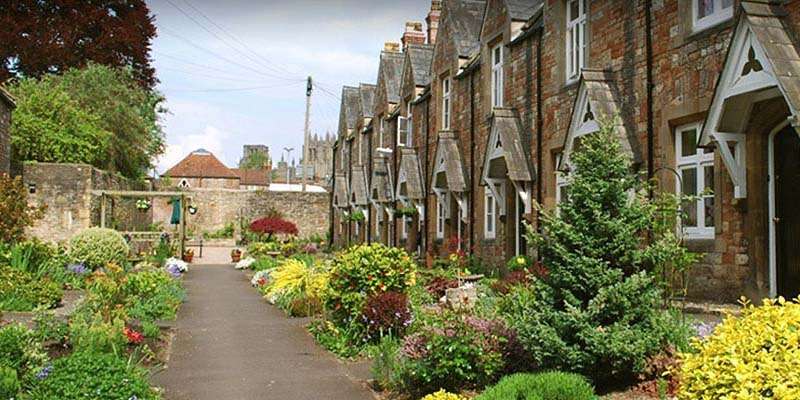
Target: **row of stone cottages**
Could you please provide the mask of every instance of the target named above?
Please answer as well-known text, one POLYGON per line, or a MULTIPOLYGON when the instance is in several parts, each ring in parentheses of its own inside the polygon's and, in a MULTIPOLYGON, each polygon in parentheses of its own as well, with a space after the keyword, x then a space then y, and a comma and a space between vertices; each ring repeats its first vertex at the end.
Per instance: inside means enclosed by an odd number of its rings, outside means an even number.
POLYGON ((338 136, 333 163, 335 174, 332 202, 332 238, 337 247, 371 241, 405 247, 430 261, 457 246, 499 266, 513 255, 525 253, 523 220, 534 222, 533 201, 553 209, 565 195, 570 153, 579 137, 599 130, 597 120, 619 115, 618 138, 639 170, 659 179, 664 189, 702 196, 687 207, 681 230, 690 249, 702 254, 702 261, 691 270, 689 297, 731 302, 741 296, 797 296, 800 285, 800 212, 792 205, 800 196, 800 140, 796 130, 800 105, 800 1, 738 0, 433 0, 424 34, 422 23, 407 23, 401 46, 388 44, 381 53, 377 83, 343 87, 338 136))

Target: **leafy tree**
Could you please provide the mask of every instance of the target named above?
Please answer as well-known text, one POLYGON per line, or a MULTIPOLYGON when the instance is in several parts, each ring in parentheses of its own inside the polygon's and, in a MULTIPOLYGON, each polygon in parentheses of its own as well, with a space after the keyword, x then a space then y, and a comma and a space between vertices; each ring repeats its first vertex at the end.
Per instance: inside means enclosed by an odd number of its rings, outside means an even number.
POLYGON ((20 177, 12 178, 5 174, 0 174, 0 216, 0 242, 9 243, 15 243, 25 238, 25 228, 32 226, 35 222, 43 217, 45 207, 36 207, 28 205, 28 193, 20 177))
MULTIPOLYGON (((560 204, 557 213, 543 211, 541 234, 531 231, 527 234, 531 243, 539 248, 542 261, 548 273, 535 281, 534 303, 520 307, 510 304, 508 309, 525 310, 507 315, 540 368, 578 372, 593 378, 596 383, 618 382, 632 379, 643 370, 646 358, 661 351, 672 342, 684 343, 685 326, 672 319, 671 315, 660 310, 661 290, 652 271, 665 255, 686 253, 676 241, 655 234, 654 228, 660 227, 659 203, 648 200, 647 188, 631 170, 631 161, 621 148, 611 125, 606 125, 598 133, 584 137, 579 148, 571 156, 573 171, 568 179, 569 199, 560 204)), ((528 297, 510 296, 509 302, 528 297)))
POLYGON ((248 154, 240 160, 239 167, 240 169, 253 170, 258 170, 267 168, 270 164, 270 160, 267 155, 259 151, 255 151, 248 154))
POLYGON ((82 67, 92 62, 110 66, 131 68, 133 75, 140 84, 150 89, 157 83, 149 55, 151 43, 156 34, 156 29, 145 0, 3 0, 0 4, 0 56, 5 62, 0 65, 0 82, 12 77, 38 77, 50 73, 63 73, 71 68, 82 67))
POLYGON ((164 150, 163 132, 159 122, 160 115, 165 111, 160 105, 163 99, 157 92, 144 89, 137 84, 130 70, 123 70, 90 63, 86 68, 69 70, 61 76, 50 75, 37 79, 24 79, 9 87, 18 104, 13 116, 11 132, 13 159, 23 161, 88 163, 99 168, 117 172, 127 177, 136 178, 143 176, 152 165, 152 160, 164 150))

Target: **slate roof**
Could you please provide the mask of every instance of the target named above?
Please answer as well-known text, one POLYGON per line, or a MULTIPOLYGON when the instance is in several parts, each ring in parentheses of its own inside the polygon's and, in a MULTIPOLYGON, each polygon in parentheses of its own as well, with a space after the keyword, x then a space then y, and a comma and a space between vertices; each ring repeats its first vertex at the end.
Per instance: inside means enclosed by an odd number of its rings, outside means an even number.
MULTIPOLYGON (((796 118, 800 117, 800 84, 800 52, 792 39, 798 32, 788 32, 793 23, 785 19, 788 15, 786 9, 775 1, 761 0, 743 0, 740 4, 739 23, 746 21, 756 39, 763 49, 766 57, 771 65, 773 74, 786 102, 796 118)), ((701 144, 706 144, 710 139, 710 130, 714 124, 707 120, 704 125, 700 140, 701 144)), ((720 100, 719 87, 715 91, 712 107, 720 100)), ((732 38, 726 58, 727 64, 734 42, 732 38)), ((722 68, 717 85, 719 86, 722 75, 726 68, 722 68)), ((711 117, 711 111, 706 118, 711 117)))
POLYGON ((345 113, 346 128, 350 129, 355 129, 357 123, 358 117, 360 94, 359 88, 347 86, 344 86, 342 90, 342 108, 345 113))
POLYGON ((360 206, 368 206, 368 199, 366 179, 364 171, 359 168, 357 168, 352 171, 350 179, 350 198, 349 198, 351 205, 360 206))
POLYGON ((543 0, 506 0, 506 5, 510 16, 512 20, 523 21, 528 21, 538 10, 542 6, 543 0))
POLYGON ((467 188, 462 159, 455 134, 451 131, 443 131, 439 133, 435 162, 434 174, 432 180, 434 187, 444 189, 453 192, 465 192, 467 188), (435 178, 439 171, 440 160, 444 159, 444 168, 445 182, 440 182, 435 178))
POLYGON ((363 117, 368 118, 373 116, 376 86, 371 84, 365 84, 363 83, 359 85, 359 95, 360 115, 363 117))
POLYGON ((270 171, 266 169, 252 169, 254 170, 244 169, 235 168, 230 170, 237 175, 240 179, 240 184, 250 186, 268 186, 269 184, 268 178, 270 171))
POLYGON ((185 178, 222 178, 239 179, 239 176, 221 162, 211 153, 203 149, 198 149, 190 154, 163 174, 162 176, 185 178))
POLYGON ((350 204, 349 203, 349 195, 348 197, 349 190, 346 177, 344 174, 339 173, 335 175, 334 182, 335 187, 334 194, 334 205, 339 208, 348 208, 350 204))
POLYGON ((455 42, 455 46, 460 57, 469 57, 480 48, 480 32, 486 4, 486 0, 456 0, 444 2, 447 8, 447 22, 450 26, 452 37, 455 42))
POLYGON ((386 95, 387 102, 398 104, 400 100, 400 84, 402 77, 402 71, 404 58, 404 54, 399 52, 382 52, 379 71, 384 81, 384 86, 387 92, 386 95))
POLYGON ((380 203, 387 203, 393 201, 393 195, 390 171, 388 162, 386 157, 376 157, 373 163, 373 169, 371 183, 370 198, 374 201, 380 203))
POLYGON ((419 44, 412 44, 408 46, 406 53, 407 55, 407 59, 411 64, 415 86, 424 86, 430 84, 431 78, 431 70, 434 46, 429 44, 417 45, 419 44))
POLYGON ((621 119, 622 106, 618 103, 620 98, 614 84, 615 79, 613 73, 601 70, 584 69, 581 76, 578 95, 572 110, 569 130, 565 138, 564 149, 564 156, 562 160, 562 165, 566 164, 573 146, 572 133, 580 127, 573 126, 574 118, 579 105, 581 91, 585 90, 588 100, 589 108, 582 119, 591 118, 598 122, 611 121, 614 125, 614 130, 620 142, 623 151, 632 157, 635 163, 641 161, 638 157, 635 144, 636 139, 629 136, 627 131, 621 119))
POLYGON ((493 112, 491 120, 490 139, 489 146, 487 146, 485 158, 484 178, 491 177, 501 178, 497 172, 501 172, 511 180, 520 182, 533 180, 530 165, 523 149, 522 132, 523 132, 520 120, 518 115, 513 109, 507 108, 496 108, 493 112), (505 171, 492 171, 489 167, 490 157, 498 138, 501 145, 503 157, 505 161, 505 171))
POLYGON ((400 155, 401 157, 399 167, 400 168, 399 175, 405 177, 405 193, 403 194, 399 182, 397 193, 399 197, 401 194, 412 200, 422 200, 426 197, 424 187, 419 159, 414 149, 410 148, 400 148, 400 155))

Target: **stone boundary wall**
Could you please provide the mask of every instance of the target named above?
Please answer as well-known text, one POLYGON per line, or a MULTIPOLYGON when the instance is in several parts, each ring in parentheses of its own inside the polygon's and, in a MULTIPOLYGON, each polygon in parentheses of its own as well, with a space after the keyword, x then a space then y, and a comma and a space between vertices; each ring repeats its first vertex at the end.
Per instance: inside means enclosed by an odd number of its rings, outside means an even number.
MULTIPOLYGON (((47 205, 45 217, 28 230, 28 235, 50 241, 61 241, 66 240, 79 231, 89 227, 99 225, 100 217, 100 197, 91 195, 92 190, 146 190, 148 185, 142 182, 135 182, 85 164, 65 164, 28 162, 23 165, 23 182, 29 189, 29 205, 47 205)), ((150 213, 142 213, 135 210, 135 199, 114 199, 108 203, 108 219, 110 226, 122 229, 143 230, 151 220, 150 213)))
MULTIPOLYGON (((197 214, 187 216, 187 230, 193 236, 206 232, 213 232, 226 226, 227 224, 241 220, 246 224, 274 209, 280 212, 284 218, 295 223, 298 227, 300 238, 315 235, 325 236, 329 228, 329 193, 303 192, 278 192, 259 190, 205 189, 193 189, 185 192, 191 199, 191 204, 198 208, 197 214)), ((172 212, 172 207, 165 198, 154 201, 153 214, 153 221, 168 227, 172 212)))

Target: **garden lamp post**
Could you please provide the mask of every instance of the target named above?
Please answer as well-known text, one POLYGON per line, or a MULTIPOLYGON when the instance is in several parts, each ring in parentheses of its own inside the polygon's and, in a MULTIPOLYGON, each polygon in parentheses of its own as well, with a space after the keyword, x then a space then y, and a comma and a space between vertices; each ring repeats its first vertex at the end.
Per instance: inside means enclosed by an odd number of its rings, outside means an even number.
POLYGON ((286 159, 287 179, 287 184, 290 184, 290 170, 288 162, 290 161, 288 161, 290 158, 290 153, 295 149, 293 148, 285 148, 282 150, 286 151, 287 155, 286 159))

